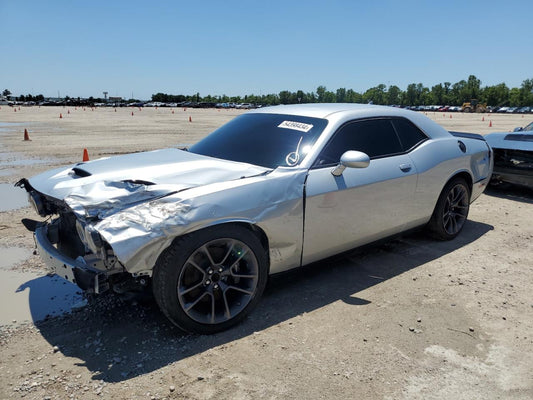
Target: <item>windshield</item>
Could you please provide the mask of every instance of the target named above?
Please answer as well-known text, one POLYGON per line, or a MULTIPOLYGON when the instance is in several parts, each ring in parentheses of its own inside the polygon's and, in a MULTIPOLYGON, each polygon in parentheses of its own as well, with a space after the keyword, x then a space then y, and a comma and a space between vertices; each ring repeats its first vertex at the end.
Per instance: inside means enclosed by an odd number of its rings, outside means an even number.
POLYGON ((533 122, 529 124, 522 129, 525 131, 533 131, 533 122))
POLYGON ((328 121, 324 119, 290 115, 254 113, 240 115, 189 148, 189 152, 207 156, 228 160, 253 164, 269 168, 275 168, 279 166, 294 166, 300 163, 322 132, 326 126, 328 121))

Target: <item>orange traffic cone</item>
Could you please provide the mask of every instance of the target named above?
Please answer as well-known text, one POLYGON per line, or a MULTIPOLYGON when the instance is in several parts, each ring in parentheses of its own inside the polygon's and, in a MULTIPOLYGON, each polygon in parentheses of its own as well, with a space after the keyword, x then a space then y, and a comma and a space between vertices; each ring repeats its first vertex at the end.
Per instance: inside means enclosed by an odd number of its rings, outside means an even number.
POLYGON ((450 119, 452 119, 453 118, 451 113, 450 115, 450 119))
POLYGON ((172 110, 172 114, 174 114, 174 110, 172 110))
POLYGON ((89 157, 88 152, 86 148, 84 148, 83 153, 83 160, 81 161, 85 162, 89 161, 89 157))
POLYGON ((62 119, 63 118, 61 113, 60 112, 59 118, 62 119))
POLYGON ((490 119, 489 126, 490 127, 492 127, 492 122, 490 119))
POLYGON ((134 116, 134 112, 132 110, 131 115, 134 116))
POLYGON ((485 120, 484 115, 482 118, 482 122, 486 121, 485 120))
POLYGON ((67 114, 70 114, 70 110, 67 110, 67 114))
POLYGON ((14 110, 15 113, 17 111, 15 107, 14 110))
POLYGON ((31 139, 29 137, 27 129, 25 129, 24 132, 24 141, 31 141, 31 139))
POLYGON ((189 122, 192 122, 192 118, 193 117, 189 116, 189 122))

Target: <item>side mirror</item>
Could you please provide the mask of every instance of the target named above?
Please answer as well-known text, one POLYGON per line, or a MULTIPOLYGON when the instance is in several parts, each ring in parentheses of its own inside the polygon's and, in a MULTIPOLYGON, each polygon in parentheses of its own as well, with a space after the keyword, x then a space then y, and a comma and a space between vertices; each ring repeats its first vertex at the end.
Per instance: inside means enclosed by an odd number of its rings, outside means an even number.
POLYGON ((354 151, 350 150, 342 154, 339 164, 330 172, 335 176, 340 176, 346 168, 365 168, 369 166, 370 160, 369 156, 365 153, 358 151, 354 151))
POLYGON ((514 132, 518 132, 523 130, 523 128, 521 127, 517 127, 512 131, 514 132))

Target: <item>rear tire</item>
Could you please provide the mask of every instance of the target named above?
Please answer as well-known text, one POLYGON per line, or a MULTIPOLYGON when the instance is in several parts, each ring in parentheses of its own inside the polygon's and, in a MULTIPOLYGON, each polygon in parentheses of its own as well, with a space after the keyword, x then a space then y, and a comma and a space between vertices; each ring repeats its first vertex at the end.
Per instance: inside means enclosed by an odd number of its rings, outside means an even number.
POLYGON ((464 179, 459 177, 453 179, 446 184, 440 195, 431 218, 428 224, 428 227, 434 237, 440 240, 450 240, 456 237, 461 231, 468 216, 470 201, 470 190, 468 185, 464 179))
POLYGON ((220 225, 177 238, 159 257, 154 268, 153 279, 153 290, 155 299, 163 313, 177 326, 184 331, 201 334, 211 334, 225 330, 243 320, 259 301, 266 285, 268 270, 267 254, 259 239, 250 229, 237 225, 220 225))

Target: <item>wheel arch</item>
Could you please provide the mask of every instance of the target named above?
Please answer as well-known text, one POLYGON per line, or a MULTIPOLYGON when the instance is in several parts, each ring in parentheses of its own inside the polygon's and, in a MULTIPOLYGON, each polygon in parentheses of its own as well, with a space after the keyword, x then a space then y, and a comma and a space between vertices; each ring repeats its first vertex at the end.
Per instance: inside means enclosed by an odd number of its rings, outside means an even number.
POLYGON ((455 173, 447 180, 437 200, 431 217, 427 225, 427 227, 433 237, 438 240, 450 240, 455 238, 461 231, 464 223, 468 216, 468 212, 471 201, 473 182, 472 178, 468 171, 463 170, 455 173), (455 190, 456 184, 459 183, 463 186, 462 182, 466 183, 468 194, 468 199, 465 204, 460 204, 461 199, 460 195, 452 201, 450 200, 451 189, 455 190), (451 233, 448 229, 451 228, 451 233))
POLYGON ((473 179, 471 175, 468 171, 464 170, 457 172, 450 177, 447 181, 443 187, 445 187, 448 183, 454 179, 459 178, 461 178, 465 180, 468 186, 470 196, 472 195, 473 183, 473 179))
POLYGON ((177 236, 173 238, 171 244, 183 236, 193 234, 216 227, 227 226, 239 226, 244 228, 248 230, 256 236, 259 240, 264 250, 267 257, 268 268, 268 272, 270 272, 270 253, 269 255, 270 246, 268 237, 265 231, 259 226, 251 221, 242 219, 238 219, 234 220, 225 220, 215 221, 211 223, 186 232, 181 235, 177 236))
MULTIPOLYGON (((234 221, 232 222, 226 222, 223 224, 234 225, 238 225, 243 227, 249 230, 258 237, 267 256, 269 262, 269 249, 270 249, 268 237, 266 233, 262 228, 257 225, 250 222, 240 221, 234 221)), ((216 225, 221 225, 220 223, 216 225)))

